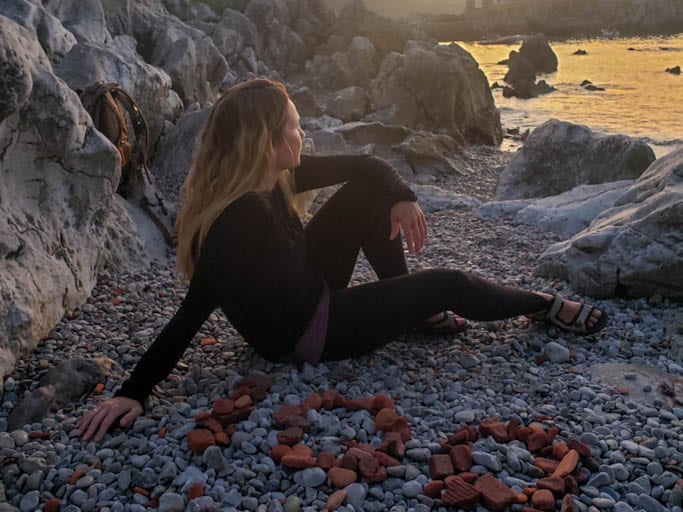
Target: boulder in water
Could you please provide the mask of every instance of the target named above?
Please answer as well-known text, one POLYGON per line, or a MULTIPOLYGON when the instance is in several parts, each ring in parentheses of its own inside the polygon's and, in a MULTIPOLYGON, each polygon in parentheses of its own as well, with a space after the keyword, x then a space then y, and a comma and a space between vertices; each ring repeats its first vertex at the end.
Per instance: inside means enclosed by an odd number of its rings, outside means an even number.
POLYGON ((533 64, 534 68, 537 73, 552 73, 557 71, 558 64, 558 60, 556 55, 550 46, 547 39, 541 36, 533 36, 525 39, 520 48, 519 53, 522 57, 528 60, 533 64))

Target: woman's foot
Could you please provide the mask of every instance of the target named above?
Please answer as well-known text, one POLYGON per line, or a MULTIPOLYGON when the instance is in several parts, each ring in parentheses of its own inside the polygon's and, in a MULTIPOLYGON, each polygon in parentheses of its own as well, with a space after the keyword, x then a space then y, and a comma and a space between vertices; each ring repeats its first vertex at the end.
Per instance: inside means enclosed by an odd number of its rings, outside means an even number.
POLYGON ((548 307, 543 311, 526 316, 535 320, 545 321, 558 327, 563 330, 580 334, 592 334, 600 330, 606 325, 607 319, 607 313, 599 308, 583 303, 565 299, 559 295, 554 295, 543 292, 535 292, 548 301, 548 307))
POLYGON ((427 333, 439 335, 447 335, 456 334, 465 331, 468 327, 467 322, 464 318, 450 311, 443 311, 429 318, 424 322, 423 329, 427 333))

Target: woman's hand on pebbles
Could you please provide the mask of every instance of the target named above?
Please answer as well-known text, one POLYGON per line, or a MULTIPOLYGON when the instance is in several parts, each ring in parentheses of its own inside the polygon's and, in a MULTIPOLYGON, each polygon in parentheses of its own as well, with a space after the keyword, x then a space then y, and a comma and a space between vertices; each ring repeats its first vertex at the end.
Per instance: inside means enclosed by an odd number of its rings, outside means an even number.
POLYGON ((424 246, 427 236, 427 226, 425 217, 420 207, 417 202, 409 201, 402 201, 393 205, 390 213, 391 227, 390 239, 393 240, 399 235, 399 230, 403 231, 407 247, 410 253, 418 253, 424 246))
POLYGON ((135 418, 141 415, 143 411, 141 404, 137 400, 119 396, 107 400, 98 405, 96 408, 89 411, 80 419, 76 425, 77 429, 77 434, 82 437, 84 441, 88 441, 94 436, 94 440, 99 442, 118 418, 120 427, 127 427, 131 425, 135 418))

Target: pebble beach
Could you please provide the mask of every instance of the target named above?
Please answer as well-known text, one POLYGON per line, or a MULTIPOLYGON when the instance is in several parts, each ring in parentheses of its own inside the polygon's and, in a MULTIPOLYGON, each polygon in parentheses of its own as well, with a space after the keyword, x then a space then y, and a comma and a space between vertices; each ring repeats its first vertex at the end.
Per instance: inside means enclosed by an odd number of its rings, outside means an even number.
MULTIPOLYGON (((272 363, 257 356, 218 310, 211 315, 172 374, 157 387, 144 412, 128 430, 113 429, 101 443, 83 443, 75 434, 74 423, 95 403, 112 395, 180 304, 186 290, 175 274, 172 257, 138 274, 114 275, 103 272, 89 302, 63 319, 32 354, 19 361, 13 376, 5 380, 0 409, 0 463, 4 492, 0 487, 0 512, 42 510, 47 500, 59 499, 59 511, 142 512, 148 511, 320 511, 336 489, 321 468, 292 469, 275 462, 270 454, 278 439, 272 415, 283 404, 297 404, 311 393, 332 389, 352 399, 384 393, 393 398, 397 413, 406 417, 413 433, 401 464, 387 469, 388 479, 370 484, 360 481, 349 485, 339 511, 436 511, 457 510, 421 492, 430 479, 429 458, 440 451, 442 441, 464 425, 477 426, 487 418, 558 428, 558 440, 576 439, 589 447, 594 466, 582 468, 587 478, 572 498, 577 511, 683 511, 683 397, 659 384, 681 382, 683 366, 672 350, 681 328, 671 318, 682 318, 683 306, 661 298, 593 300, 611 316, 608 326, 595 336, 579 337, 521 318, 495 322, 470 322, 469 330, 454 337, 427 336, 417 332, 406 334, 370 356, 314 366, 272 363), (77 402, 19 430, 8 431, 7 416, 25 393, 34 390, 47 369, 69 359, 107 357, 116 362, 100 393, 85 396, 77 402), (225 397, 240 379, 253 373, 270 375, 274 385, 246 420, 239 422, 230 444, 193 455, 185 441, 198 413, 210 411, 215 401, 225 397), (187 491, 196 483, 204 484, 204 496, 190 499, 187 491), (215 338, 216 343, 199 344, 204 338, 215 338)), ((408 257, 410 270, 444 266, 470 271, 494 281, 534 290, 549 290, 580 299, 565 283, 534 276, 536 258, 560 237, 533 227, 480 219, 469 209, 428 213, 429 241, 422 254, 408 257)), ((383 441, 369 412, 338 409, 308 412, 312 430, 302 440, 316 454, 325 451, 341 456, 350 440, 377 446, 383 441)), ((502 443, 483 435, 472 444, 473 474, 491 474, 518 494, 543 476, 523 442, 502 443)), ((487 200, 494 195, 496 165, 502 165, 510 155, 483 148, 480 155, 470 154, 471 176, 437 179, 439 187, 487 200), (477 165, 488 168, 488 173, 475 173, 477 165)), ((359 284, 376 278, 362 257, 352 280, 359 284)), ((525 504, 513 504, 510 510, 523 511, 525 504)))

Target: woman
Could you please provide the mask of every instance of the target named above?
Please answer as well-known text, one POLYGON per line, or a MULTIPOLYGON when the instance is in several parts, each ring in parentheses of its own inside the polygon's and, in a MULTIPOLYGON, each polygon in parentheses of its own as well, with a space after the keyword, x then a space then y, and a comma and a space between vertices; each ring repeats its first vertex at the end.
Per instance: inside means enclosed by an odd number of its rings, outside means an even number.
POLYGON ((262 356, 274 360, 290 357, 312 363, 345 358, 371 351, 412 328, 421 326, 439 334, 463 330, 465 320, 449 311, 477 320, 492 320, 527 314, 574 332, 590 335, 605 326, 607 315, 597 308, 553 296, 497 285, 458 270, 434 269, 408 274, 400 234, 401 230, 409 252, 420 252, 427 237, 426 221, 412 191, 386 162, 371 156, 301 157, 303 137, 298 114, 282 84, 261 78, 235 85, 220 98, 209 115, 184 189, 185 201, 178 219, 178 268, 191 285, 181 307, 153 343, 115 397, 103 402, 78 421, 79 436, 99 441, 117 419, 124 428, 142 413, 144 401, 154 386, 171 372, 198 330, 215 307, 221 307, 232 324, 262 356), (345 182, 303 229, 297 215, 294 194, 345 182), (351 287, 347 286, 361 247, 380 281, 351 287))

